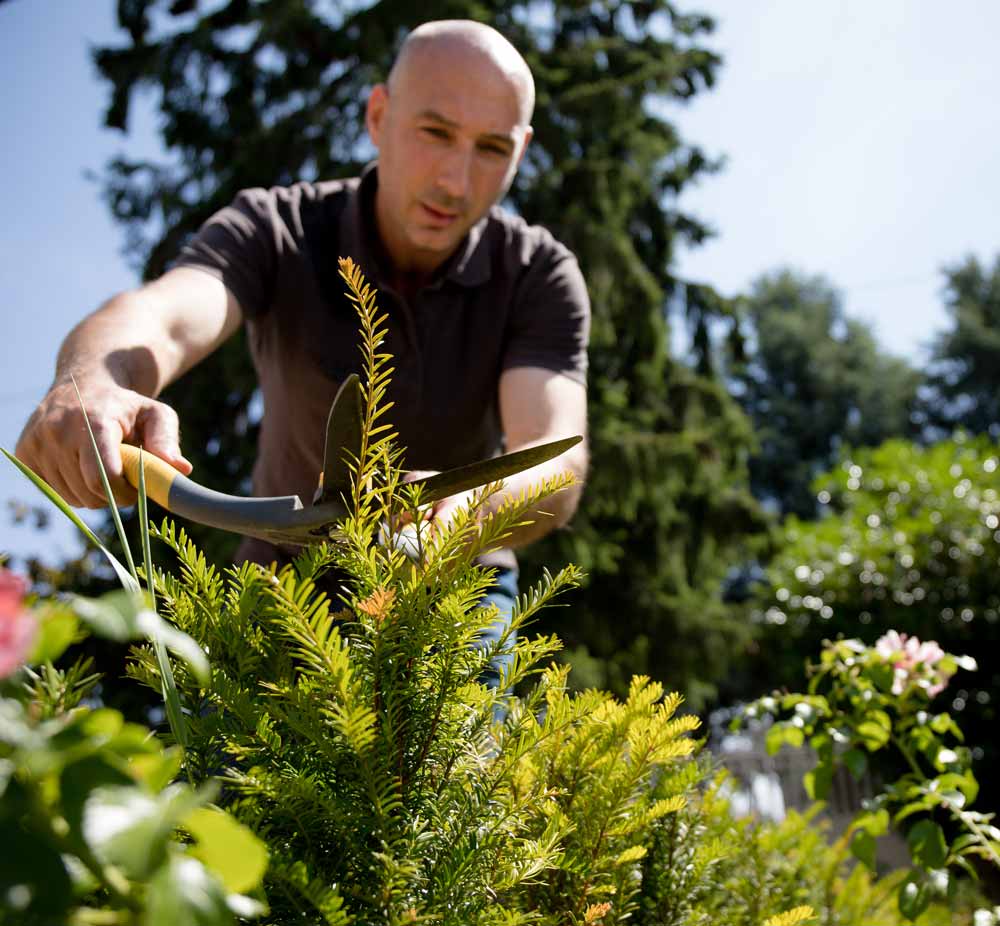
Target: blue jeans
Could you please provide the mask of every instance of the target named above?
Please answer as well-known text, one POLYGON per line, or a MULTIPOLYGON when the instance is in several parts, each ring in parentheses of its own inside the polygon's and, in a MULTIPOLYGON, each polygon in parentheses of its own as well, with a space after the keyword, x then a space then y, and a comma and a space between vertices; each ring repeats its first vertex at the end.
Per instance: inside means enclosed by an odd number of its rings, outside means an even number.
MULTIPOLYGON (((480 603, 483 608, 494 604, 498 610, 498 615, 493 624, 482 633, 476 645, 480 649, 484 649, 497 642, 510 624, 512 612, 518 595, 518 571, 512 568, 497 568, 494 584, 487 591, 480 603)), ((491 688, 498 687, 504 670, 513 660, 512 650, 517 636, 511 633, 503 650, 495 654, 488 666, 479 677, 480 682, 491 688)))

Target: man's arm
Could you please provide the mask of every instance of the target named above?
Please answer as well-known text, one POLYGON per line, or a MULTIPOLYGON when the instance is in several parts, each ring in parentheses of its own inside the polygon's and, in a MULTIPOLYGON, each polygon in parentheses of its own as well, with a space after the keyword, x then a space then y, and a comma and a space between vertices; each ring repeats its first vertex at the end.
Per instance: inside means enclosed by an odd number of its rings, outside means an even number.
POLYGON ((154 400, 162 389, 209 354, 238 329, 243 316, 239 304, 221 281, 203 271, 181 267, 134 291, 115 296, 71 331, 59 351, 54 383, 29 420, 17 444, 16 455, 49 482, 70 504, 103 508, 106 503, 73 379, 80 390, 111 485, 119 504, 134 502, 135 492, 123 479, 119 445, 124 441, 139 444, 187 474, 192 468, 180 451, 177 415, 168 406, 154 400))
MULTIPOLYGON (((524 546, 569 521, 575 511, 581 495, 588 464, 586 389, 584 385, 562 374, 538 367, 516 367, 503 372, 499 384, 499 398, 501 421, 506 438, 506 451, 511 452, 542 443, 579 434, 585 439, 560 456, 506 479, 504 490, 490 499, 490 508, 496 510, 507 497, 516 497, 541 481, 569 471, 577 478, 577 484, 543 500, 532 523, 519 527, 504 544, 510 547, 524 546)), ((441 500, 435 508, 434 517, 446 522, 460 505, 467 504, 471 492, 441 500)))

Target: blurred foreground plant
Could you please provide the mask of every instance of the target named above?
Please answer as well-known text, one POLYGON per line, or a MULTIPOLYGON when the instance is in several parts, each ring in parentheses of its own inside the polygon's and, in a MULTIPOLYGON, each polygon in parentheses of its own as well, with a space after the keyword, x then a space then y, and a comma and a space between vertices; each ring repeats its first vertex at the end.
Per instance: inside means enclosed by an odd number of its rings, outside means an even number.
POLYGON ((936 644, 890 631, 870 647, 855 639, 826 642, 818 665, 808 667, 811 676, 807 693, 777 694, 758 700, 744 712, 747 719, 769 714, 777 719, 767 734, 767 748, 772 754, 786 744, 797 748, 807 743, 816 751, 818 763, 804 778, 808 795, 822 801, 829 792, 835 767, 842 764, 859 780, 868 770, 870 754, 901 762, 905 771, 881 791, 852 822, 851 852, 874 871, 876 840, 893 825, 907 821, 906 839, 914 867, 897 892, 900 912, 914 920, 935 897, 946 897, 953 888, 952 868, 960 868, 975 876, 969 857, 980 857, 1000 869, 1000 830, 992 824, 992 815, 969 810, 980 789, 971 769, 971 753, 953 716, 946 710, 934 712, 930 703, 960 668, 975 672, 976 662, 971 657, 948 655, 936 644), (949 816, 963 831, 950 842, 940 820, 949 816))
MULTIPOLYGON (((190 655, 196 644, 162 623, 148 608, 148 600, 123 591, 95 600, 71 597, 28 606, 23 598, 27 585, 18 577, 0 570, 0 846, 0 921, 20 924, 199 924, 213 926, 235 923, 235 914, 254 916, 264 907, 246 894, 256 890, 266 862, 265 848, 247 829, 209 803, 218 789, 171 783, 181 767, 181 750, 165 748, 145 726, 125 722, 120 712, 90 707, 87 700, 101 677, 90 672, 89 660, 79 659, 64 670, 53 665, 69 645, 89 632, 118 639, 149 639, 165 630, 175 648, 190 655)), ((193 656, 188 670, 200 674, 202 662, 193 656)))

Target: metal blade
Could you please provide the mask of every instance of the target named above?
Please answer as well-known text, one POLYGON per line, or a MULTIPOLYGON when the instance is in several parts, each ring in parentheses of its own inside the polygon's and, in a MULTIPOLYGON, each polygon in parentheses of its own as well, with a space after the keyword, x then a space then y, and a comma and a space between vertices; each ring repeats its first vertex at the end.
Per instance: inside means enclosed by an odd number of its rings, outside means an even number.
POLYGON ((353 475, 352 466, 356 466, 362 443, 362 420, 363 410, 360 380, 356 374, 351 374, 342 383, 331 406, 327 422, 323 469, 314 502, 318 504, 337 502, 350 497, 353 475))
POLYGON ((423 486, 421 497, 424 502, 431 502, 511 476, 560 455, 583 439, 580 435, 539 445, 459 467, 421 479, 414 480, 413 485, 423 486))

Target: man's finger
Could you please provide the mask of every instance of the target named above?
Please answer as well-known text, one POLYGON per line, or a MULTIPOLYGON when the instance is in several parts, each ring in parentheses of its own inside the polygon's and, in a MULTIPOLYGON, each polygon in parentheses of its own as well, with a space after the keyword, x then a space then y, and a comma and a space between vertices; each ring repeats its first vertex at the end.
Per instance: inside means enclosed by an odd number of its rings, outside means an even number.
MULTIPOLYGON (((116 502, 120 507, 134 504, 137 498, 134 488, 124 479, 120 449, 122 438, 122 428, 116 420, 109 423, 96 422, 92 424, 95 442, 116 502)), ((81 453, 80 468, 87 485, 100 500, 99 505, 107 504, 97 461, 92 448, 88 446, 81 453)))
POLYGON ((150 400, 142 409, 137 419, 137 430, 141 436, 142 448, 153 453, 186 475, 192 471, 193 466, 182 454, 180 447, 178 418, 173 409, 163 403, 150 400))

